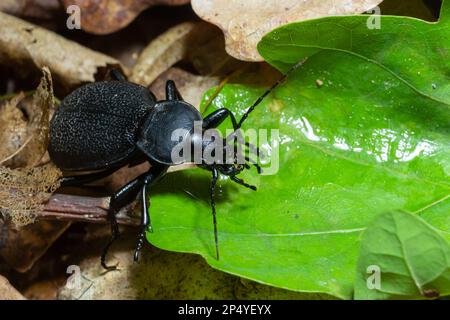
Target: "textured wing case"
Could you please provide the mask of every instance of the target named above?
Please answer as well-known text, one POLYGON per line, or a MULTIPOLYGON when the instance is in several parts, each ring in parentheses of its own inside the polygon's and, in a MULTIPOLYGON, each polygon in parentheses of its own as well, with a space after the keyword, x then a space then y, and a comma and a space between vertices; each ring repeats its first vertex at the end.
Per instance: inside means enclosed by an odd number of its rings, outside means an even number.
POLYGON ((138 129, 145 116, 155 104, 155 97, 144 87, 127 82, 111 81, 107 82, 99 82, 86 85, 76 90, 64 99, 51 120, 50 134, 49 153, 52 160, 58 167, 64 170, 77 170, 98 169, 120 163, 134 152, 138 129))

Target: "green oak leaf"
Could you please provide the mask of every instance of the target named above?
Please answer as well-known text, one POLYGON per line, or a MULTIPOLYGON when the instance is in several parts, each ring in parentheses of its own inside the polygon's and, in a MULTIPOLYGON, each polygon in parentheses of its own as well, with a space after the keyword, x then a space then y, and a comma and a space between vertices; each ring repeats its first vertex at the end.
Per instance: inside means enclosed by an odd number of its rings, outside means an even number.
POLYGON ((284 70, 297 61, 320 52, 340 52, 362 60, 371 65, 377 66, 382 71, 390 73, 399 80, 420 94, 448 105, 450 104, 450 4, 444 0, 442 7, 440 20, 436 22, 429 22, 414 18, 391 16, 364 16, 331 17, 323 19, 290 24, 277 29, 264 37, 258 46, 260 52, 266 61, 280 69, 284 70), (379 28, 369 29, 368 25, 374 25, 379 18, 379 28))
POLYGON ((393 212, 380 215, 369 226, 364 233, 361 243, 361 249, 357 267, 357 273, 355 283, 355 299, 402 299, 435 298, 439 296, 450 295, 450 244, 443 238, 439 232, 417 216, 403 212, 393 212))
MULTIPOLYGON (((450 125, 448 82, 448 45, 450 31, 447 27, 450 15, 443 15, 438 25, 403 17, 382 17, 382 30, 366 32, 365 41, 353 42, 352 48, 358 52, 312 48, 300 45, 303 38, 295 36, 298 29, 304 37, 317 38, 318 29, 324 38, 348 39, 347 28, 338 28, 340 21, 354 24, 355 29, 367 16, 327 18, 288 25, 266 36, 261 43, 260 52, 266 60, 283 70, 301 57, 310 56, 305 64, 298 69, 255 110, 244 124, 244 129, 279 129, 279 171, 273 175, 258 175, 252 170, 241 175, 248 182, 258 186, 257 192, 243 188, 222 177, 216 194, 220 253, 220 260, 215 259, 214 240, 209 195, 210 173, 197 169, 170 174, 152 190, 151 214, 154 232, 147 235, 153 245, 167 250, 198 253, 214 268, 267 284, 296 291, 326 293, 341 298, 352 298, 361 234, 376 215, 397 210, 407 211, 420 215, 437 229, 450 232, 449 198, 450 192, 450 125), (410 23, 414 24, 417 32, 426 29, 433 41, 422 42, 412 39, 410 45, 405 37, 391 41, 391 36, 410 23), (386 49, 386 60, 378 60, 386 49), (431 68, 427 55, 436 63, 431 68), (366 50, 373 42, 379 45, 366 50), (402 56, 396 53, 405 46, 402 56), (433 43, 437 51, 430 50, 433 43)), ((207 113, 222 107, 230 108, 239 117, 264 90, 258 83, 267 76, 267 72, 248 71, 244 75, 245 81, 226 85, 212 103, 207 113)), ((262 149, 267 153, 277 154, 265 144, 262 149)), ((444 11, 448 13, 450 2, 446 1, 444 11)), ((206 94, 205 101, 213 94, 213 89, 206 94)))

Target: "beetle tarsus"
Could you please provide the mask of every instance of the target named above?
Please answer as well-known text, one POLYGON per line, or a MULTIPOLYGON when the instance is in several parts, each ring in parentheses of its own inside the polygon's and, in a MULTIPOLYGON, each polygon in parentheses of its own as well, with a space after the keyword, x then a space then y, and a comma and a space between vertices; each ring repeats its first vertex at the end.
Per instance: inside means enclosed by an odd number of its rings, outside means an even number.
POLYGON ((255 191, 257 191, 257 187, 252 185, 250 185, 245 182, 241 179, 240 179, 235 176, 230 176, 231 180, 238 184, 255 191))
POLYGON ((147 229, 145 225, 144 228, 141 228, 141 231, 138 236, 138 239, 134 254, 134 262, 139 262, 140 257, 144 242, 145 238, 146 229, 147 229))
POLYGON ((216 253, 216 259, 219 260, 219 253, 218 238, 217 221, 216 217, 215 198, 215 188, 218 178, 219 173, 217 169, 213 168, 212 171, 212 178, 210 192, 210 200, 212 211, 213 222, 214 230, 215 247, 216 253))
POLYGON ((118 225, 114 211, 110 211, 109 214, 109 218, 111 222, 111 237, 109 241, 105 247, 102 252, 101 259, 101 264, 103 268, 109 271, 117 269, 117 265, 113 266, 108 266, 106 263, 106 258, 110 248, 115 241, 120 237, 120 234, 118 225))

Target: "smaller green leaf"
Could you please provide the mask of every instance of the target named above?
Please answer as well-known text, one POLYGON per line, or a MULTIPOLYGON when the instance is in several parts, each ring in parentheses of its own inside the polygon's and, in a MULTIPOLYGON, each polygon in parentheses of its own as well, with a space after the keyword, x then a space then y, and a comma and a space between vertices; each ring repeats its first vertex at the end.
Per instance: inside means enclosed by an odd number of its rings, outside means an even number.
POLYGON ((394 212, 379 215, 364 233, 362 240, 355 284, 355 299, 407 299, 434 298, 450 294, 450 245, 441 235, 438 231, 417 216, 403 212, 394 212))

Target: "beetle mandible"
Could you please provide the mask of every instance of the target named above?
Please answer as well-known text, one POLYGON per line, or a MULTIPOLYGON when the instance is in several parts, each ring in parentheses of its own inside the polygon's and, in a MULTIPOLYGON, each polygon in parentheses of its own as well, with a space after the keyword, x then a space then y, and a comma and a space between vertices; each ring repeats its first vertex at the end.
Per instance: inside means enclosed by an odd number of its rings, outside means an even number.
MULTIPOLYGON (((50 157, 57 167, 66 172, 95 171, 88 174, 67 176, 62 179, 61 186, 81 186, 106 177, 124 166, 134 166, 147 161, 151 164, 151 168, 122 187, 111 196, 108 218, 111 224, 111 238, 101 254, 101 265, 108 270, 116 268, 106 264, 106 255, 111 245, 120 236, 116 215, 119 210, 133 201, 140 194, 142 205, 140 228, 134 258, 137 262, 145 239, 146 232, 153 232, 148 207, 148 189, 164 176, 170 166, 178 164, 172 161, 172 150, 178 142, 171 139, 174 130, 184 129, 192 134, 195 121, 202 121, 202 129, 206 130, 218 127, 226 119, 230 117, 235 134, 256 106, 300 64, 296 64, 252 105, 238 123, 232 112, 224 107, 203 118, 197 109, 183 100, 173 81, 169 80, 166 85, 166 100, 157 101, 152 92, 145 87, 130 82, 116 69, 110 71, 111 80, 87 84, 77 89, 64 98, 50 121, 50 139, 48 149, 50 157)), ((219 174, 227 176, 233 181, 252 190, 257 189, 236 176, 244 170, 250 168, 249 162, 260 171, 259 165, 248 157, 244 157, 246 162, 242 164, 219 161, 212 163, 207 163, 202 160, 201 167, 211 172, 212 180, 210 187, 216 256, 219 260, 218 237, 214 193, 219 174)), ((202 150, 218 141, 192 137, 191 143, 202 150)), ((227 146, 228 137, 221 142, 221 146, 227 146)), ((237 147, 233 158, 237 161, 237 147)), ((259 150, 253 147, 254 153, 259 154, 259 150)), ((247 147, 252 148, 250 144, 244 143, 247 147)))

